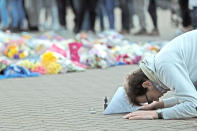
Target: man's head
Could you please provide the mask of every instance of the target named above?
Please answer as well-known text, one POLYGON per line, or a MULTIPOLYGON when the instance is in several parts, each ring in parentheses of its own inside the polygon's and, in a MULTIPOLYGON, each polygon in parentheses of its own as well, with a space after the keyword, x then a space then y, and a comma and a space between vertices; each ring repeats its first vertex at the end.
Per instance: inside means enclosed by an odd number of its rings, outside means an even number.
POLYGON ((125 86, 126 92, 130 102, 136 105, 140 105, 140 103, 146 103, 146 102, 150 103, 157 100, 162 96, 164 92, 159 91, 153 82, 149 80, 145 74, 143 73, 141 69, 140 69, 138 70, 137 70, 131 74, 129 74, 126 80, 125 86))

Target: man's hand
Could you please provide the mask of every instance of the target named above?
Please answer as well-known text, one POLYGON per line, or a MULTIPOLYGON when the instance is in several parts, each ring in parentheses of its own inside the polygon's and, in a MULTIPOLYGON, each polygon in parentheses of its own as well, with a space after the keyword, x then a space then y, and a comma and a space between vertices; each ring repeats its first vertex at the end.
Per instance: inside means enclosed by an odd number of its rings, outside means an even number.
POLYGON ((140 110, 155 110, 161 108, 165 107, 164 106, 164 105, 163 101, 157 102, 159 101, 154 101, 154 102, 150 104, 146 104, 140 107, 140 110))
POLYGON ((139 110, 154 110, 158 108, 156 108, 158 103, 159 102, 154 101, 153 103, 149 104, 145 104, 139 108, 141 109, 139 110))
POLYGON ((133 120, 140 119, 147 119, 145 120, 150 119, 158 119, 158 115, 156 110, 151 110, 153 111, 139 111, 133 112, 128 114, 123 117, 125 119, 133 120))

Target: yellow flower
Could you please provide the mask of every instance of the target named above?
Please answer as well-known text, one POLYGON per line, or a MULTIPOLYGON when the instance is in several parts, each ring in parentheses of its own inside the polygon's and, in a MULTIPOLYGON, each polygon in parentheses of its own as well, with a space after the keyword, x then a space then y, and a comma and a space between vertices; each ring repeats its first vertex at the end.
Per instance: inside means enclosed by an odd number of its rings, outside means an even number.
POLYGON ((26 57, 26 54, 23 52, 19 54, 19 58, 21 59, 26 57))
POLYGON ((42 57, 41 62, 44 67, 46 67, 51 63, 53 63, 57 61, 57 59, 53 54, 52 52, 47 52, 43 54, 42 57))
POLYGON ((14 48, 9 51, 13 53, 13 54, 17 54, 18 52, 18 48, 14 48))
POLYGON ((18 52, 18 48, 11 48, 13 49, 9 49, 7 53, 7 56, 11 58, 13 58, 15 54, 19 53, 18 52))
POLYGON ((62 67, 61 65, 55 62, 51 63, 48 65, 46 69, 48 74, 57 74, 61 71, 62 67))
POLYGON ((9 58, 13 58, 14 54, 10 51, 10 53, 9 51, 7 55, 9 58))

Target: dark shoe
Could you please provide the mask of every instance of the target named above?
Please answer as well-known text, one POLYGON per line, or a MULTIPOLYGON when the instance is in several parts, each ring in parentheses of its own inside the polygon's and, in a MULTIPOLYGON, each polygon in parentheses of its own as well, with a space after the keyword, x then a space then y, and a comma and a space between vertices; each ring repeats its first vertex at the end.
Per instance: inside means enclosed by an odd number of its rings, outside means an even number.
POLYGON ((135 35, 147 35, 148 34, 146 30, 147 29, 142 29, 137 32, 133 34, 135 35))
POLYGON ((128 35, 129 33, 129 31, 127 30, 124 30, 120 31, 120 34, 124 35, 128 35))
POLYGON ((39 30, 40 29, 36 26, 30 26, 28 30, 32 32, 38 32, 39 30))
POLYGON ((148 35, 153 36, 159 36, 159 32, 158 29, 154 29, 149 33, 148 34, 148 35))
POLYGON ((17 33, 20 32, 20 29, 17 27, 13 27, 9 30, 13 33, 17 33))

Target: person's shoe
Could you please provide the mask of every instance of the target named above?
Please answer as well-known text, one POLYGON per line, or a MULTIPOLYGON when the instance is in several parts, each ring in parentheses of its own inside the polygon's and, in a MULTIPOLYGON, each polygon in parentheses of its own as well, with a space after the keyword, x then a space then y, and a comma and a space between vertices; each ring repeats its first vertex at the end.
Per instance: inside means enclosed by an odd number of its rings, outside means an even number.
POLYGON ((28 29, 24 28, 19 28, 19 32, 28 32, 28 29))
POLYGON ((4 32, 6 32, 10 30, 10 28, 6 26, 7 27, 3 27, 0 29, 4 32))
POLYGON ((129 33, 129 31, 127 30, 122 30, 121 29, 120 34, 124 35, 128 35, 129 33))
POLYGON ((137 32, 133 34, 135 35, 147 35, 148 34, 146 30, 147 29, 142 29, 137 32))
POLYGON ((38 32, 39 30, 40 29, 36 26, 30 26, 28 30, 31 32, 38 32))
POLYGON ((159 32, 158 29, 154 29, 149 33, 147 34, 150 36, 159 36, 159 32))
POLYGON ((13 33, 17 33, 21 31, 20 30, 19 27, 13 27, 9 30, 13 33))

